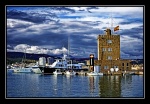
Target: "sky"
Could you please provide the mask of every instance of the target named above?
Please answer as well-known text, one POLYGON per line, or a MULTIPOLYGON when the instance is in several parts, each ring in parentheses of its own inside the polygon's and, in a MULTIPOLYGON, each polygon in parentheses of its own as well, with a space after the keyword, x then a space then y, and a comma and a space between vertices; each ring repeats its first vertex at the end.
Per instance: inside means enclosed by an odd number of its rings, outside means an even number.
POLYGON ((144 11, 144 6, 134 6, 130 7, 126 6, 92 6, 50 6, 52 5, 46 6, 14 6, 8 5, 10 6, 6 6, 6 42, 6 46, 7 52, 22 52, 40 54, 58 55, 64 53, 68 54, 74 57, 78 57, 85 58, 89 57, 90 54, 94 54, 94 57, 97 57, 97 39, 98 35, 104 35, 105 33, 104 29, 108 28, 112 29, 112 34, 120 35, 120 57, 123 59, 144 59, 144 16, 145 18, 144 11), (119 25, 120 29, 114 33, 113 28, 117 26, 119 25))

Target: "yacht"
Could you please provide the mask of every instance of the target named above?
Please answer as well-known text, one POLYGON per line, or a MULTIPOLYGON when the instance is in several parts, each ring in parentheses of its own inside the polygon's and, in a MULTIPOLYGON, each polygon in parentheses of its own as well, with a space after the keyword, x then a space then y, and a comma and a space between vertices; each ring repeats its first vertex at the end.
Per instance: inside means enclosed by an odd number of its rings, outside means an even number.
POLYGON ((73 65, 72 60, 68 60, 67 57, 68 56, 64 54, 62 58, 60 59, 55 59, 55 62, 50 65, 45 66, 43 67, 39 67, 42 73, 49 74, 53 74, 53 73, 56 69, 60 69, 62 73, 63 72, 67 70, 70 69, 74 71, 80 71, 85 69, 82 69, 82 68, 81 64, 74 64, 73 65))

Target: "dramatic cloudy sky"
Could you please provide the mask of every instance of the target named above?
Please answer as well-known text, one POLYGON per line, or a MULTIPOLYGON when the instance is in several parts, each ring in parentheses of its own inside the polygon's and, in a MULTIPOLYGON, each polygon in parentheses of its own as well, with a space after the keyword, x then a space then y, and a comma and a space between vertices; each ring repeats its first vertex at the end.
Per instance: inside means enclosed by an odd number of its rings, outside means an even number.
POLYGON ((120 34, 120 38, 121 58, 125 59, 136 58, 143 58, 144 48, 144 9, 142 6, 126 7, 119 7, 85 6, 87 7, 80 6, 76 7, 70 6, 71 7, 65 6, 62 7, 58 6, 37 6, 39 7, 34 6, 30 7, 24 6, 17 7, 13 6, 6 6, 6 23, 7 21, 6 30, 6 35, 7 51, 24 52, 30 53, 34 53, 55 54, 68 53, 68 46, 69 48, 69 52, 72 56, 79 57, 89 57, 89 54, 93 53, 97 58, 97 36, 100 34, 105 34, 104 30, 108 27, 113 28, 118 25, 120 26, 120 30, 112 33, 116 34, 120 34))

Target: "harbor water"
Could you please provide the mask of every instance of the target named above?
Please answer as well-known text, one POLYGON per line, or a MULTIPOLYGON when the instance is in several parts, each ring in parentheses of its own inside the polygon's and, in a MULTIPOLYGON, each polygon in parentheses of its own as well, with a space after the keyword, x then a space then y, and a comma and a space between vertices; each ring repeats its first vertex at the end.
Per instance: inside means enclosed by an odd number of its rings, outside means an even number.
POLYGON ((34 98, 62 98, 113 98, 144 98, 144 75, 124 75, 126 76, 117 75, 95 76, 75 75, 70 76, 68 75, 47 75, 28 73, 17 73, 7 72, 6 75, 6 98, 34 98))

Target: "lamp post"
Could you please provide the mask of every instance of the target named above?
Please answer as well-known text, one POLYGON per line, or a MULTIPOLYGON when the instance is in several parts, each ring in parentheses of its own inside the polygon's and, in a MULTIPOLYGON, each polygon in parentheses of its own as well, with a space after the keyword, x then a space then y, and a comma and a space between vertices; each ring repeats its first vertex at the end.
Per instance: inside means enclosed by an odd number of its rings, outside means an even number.
POLYGON ((92 67, 90 67, 93 73, 94 69, 94 54, 90 54, 90 66, 92 67))

